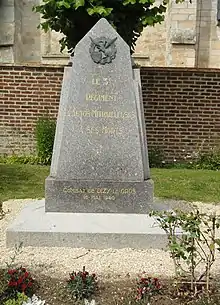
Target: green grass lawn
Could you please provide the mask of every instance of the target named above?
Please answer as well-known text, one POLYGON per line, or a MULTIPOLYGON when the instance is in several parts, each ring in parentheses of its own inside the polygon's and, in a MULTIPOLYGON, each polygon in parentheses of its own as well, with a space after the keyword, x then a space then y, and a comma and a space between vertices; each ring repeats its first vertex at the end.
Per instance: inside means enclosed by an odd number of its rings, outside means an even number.
POLYGON ((10 199, 36 198, 40 198, 44 197, 44 187, 45 179, 49 173, 49 167, 45 166, 29 165, 19 165, 15 164, 11 165, 5 164, 0 164, 0 201, 4 201, 10 199))
MULTIPOLYGON (((213 202, 220 203, 220 172, 216 171, 180 169, 152 169, 151 171, 152 177, 155 183, 155 196, 159 197, 176 199, 180 199, 188 201, 194 201, 213 202)), ((44 197, 44 182, 49 173, 49 167, 45 166, 23 165, 14 165, 0 164, 0 201, 5 201, 9 199, 32 198, 40 198, 44 197)))
POLYGON ((177 169, 152 169, 152 178, 155 184, 155 196, 158 197, 178 199, 189 201, 193 201, 210 202, 220 203, 220 172, 216 171, 206 170, 177 169))

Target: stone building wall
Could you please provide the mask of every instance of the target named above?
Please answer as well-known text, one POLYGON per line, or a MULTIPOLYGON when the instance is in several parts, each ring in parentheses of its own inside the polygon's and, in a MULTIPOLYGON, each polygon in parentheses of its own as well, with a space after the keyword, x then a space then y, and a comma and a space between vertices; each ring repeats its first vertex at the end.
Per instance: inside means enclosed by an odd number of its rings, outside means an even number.
POLYGON ((210 1, 212 5, 211 20, 210 38, 210 42, 209 46, 210 50, 209 57, 209 63, 208 67, 213 67, 220 68, 220 26, 219 28, 220 22, 216 20, 218 19, 216 18, 217 14, 217 1, 219 2, 219 7, 218 16, 220 19, 220 1, 218 0, 213 0, 211 1, 210 1))
POLYGON ((13 49, 15 36, 15 15, 14 4, 14 0, 0 0, 0 62, 4 62, 13 63, 14 61, 14 53, 13 49))
POLYGON ((146 28, 143 33, 142 36, 137 45, 136 52, 144 56, 149 56, 149 58, 145 65, 153 66, 186 67, 211 68, 220 68, 220 21, 218 25, 217 15, 218 13, 220 19, 220 0, 192 0, 191 4, 188 0, 183 3, 176 4, 175 0, 171 0, 166 15, 165 21, 160 25, 156 25, 155 28, 146 28), (217 10, 218 5, 217 2, 219 2, 219 13, 217 10))
POLYGON ((40 63, 42 55, 41 52, 41 31, 37 29, 37 26, 40 22, 40 16, 32 12, 33 5, 38 4, 40 0, 18 0, 20 1, 12 0, 0 0, 0 63, 40 63))
POLYGON ((152 28, 148 27, 144 30, 142 36, 138 42, 136 50, 137 53, 142 55, 149 56, 148 65, 151 66, 164 66, 193 67, 195 63, 195 38, 196 34, 195 30, 196 24, 196 3, 191 4, 187 2, 179 4, 177 5, 174 0, 171 1, 167 11, 165 21, 161 24, 159 24, 152 28))
MULTIPOLYGON (((217 0, 192 0, 192 4, 187 0, 184 3, 176 4, 174 0, 170 0, 170 4, 167 11, 165 20, 162 24, 158 24, 154 27, 147 27, 138 41, 134 57, 137 62, 143 66, 196 67, 208 68, 207 67, 220 68, 220 29, 217 23, 217 0)), ((33 5, 40 3, 40 0, 0 0, 0 63, 33 63, 65 65, 68 61, 69 56, 65 52, 61 54, 58 40, 62 37, 55 32, 44 33, 36 27, 40 22, 40 15, 32 12, 33 5)), ((162 0, 157 0, 158 4, 162 0)))
POLYGON ((41 40, 41 31, 37 29, 37 26, 40 22, 40 16, 32 12, 32 7, 40 2, 37 0, 18 0, 20 1, 14 0, 15 20, 15 34, 14 51, 14 55, 15 63, 39 63, 41 60, 41 43, 39 43, 41 40))

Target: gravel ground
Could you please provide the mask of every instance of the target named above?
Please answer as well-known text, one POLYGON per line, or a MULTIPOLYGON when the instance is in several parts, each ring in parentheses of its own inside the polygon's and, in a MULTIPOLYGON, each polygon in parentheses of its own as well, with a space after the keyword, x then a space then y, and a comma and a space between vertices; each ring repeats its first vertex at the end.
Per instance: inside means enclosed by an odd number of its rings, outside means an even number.
MULTIPOLYGON (((151 249, 146 250, 124 249, 117 250, 113 249, 99 250, 94 250, 67 248, 45 248, 27 247, 22 249, 22 253, 17 258, 17 262, 28 267, 33 271, 42 274, 62 279, 67 277, 70 271, 75 270, 81 270, 83 265, 91 272, 96 272, 102 279, 120 279, 125 278, 128 274, 132 277, 136 276, 139 272, 146 271, 149 275, 160 276, 172 276, 174 272, 172 261, 166 251, 151 249)), ((3 203, 3 209, 8 212, 5 217, 0 221, 0 268, 5 266, 5 262, 9 262, 10 258, 14 253, 14 249, 7 249, 5 246, 5 232, 7 227, 21 210, 25 205, 33 201, 32 199, 27 199, 23 200, 10 200, 3 203)), ((198 205, 203 212, 217 211, 220 215, 220 206, 195 202, 194 205, 198 205)), ((182 202, 170 201, 170 206, 175 207, 183 206, 188 209, 192 205, 188 204, 184 205, 182 202)), ((220 270, 220 255, 218 254, 213 270, 218 274, 220 270)))

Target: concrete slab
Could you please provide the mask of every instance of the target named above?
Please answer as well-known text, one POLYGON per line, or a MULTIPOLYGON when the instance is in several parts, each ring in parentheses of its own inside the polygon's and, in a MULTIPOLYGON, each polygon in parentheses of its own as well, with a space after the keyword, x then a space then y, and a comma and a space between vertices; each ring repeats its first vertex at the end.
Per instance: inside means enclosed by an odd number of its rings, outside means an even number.
POLYGON ((6 241, 7 247, 12 247, 19 242, 23 242, 23 246, 44 247, 65 247, 97 249, 114 248, 134 248, 138 249, 155 248, 162 249, 166 247, 167 239, 164 231, 159 228, 155 220, 148 215, 142 214, 135 214, 83 213, 45 213, 45 200, 36 200, 36 202, 29 204, 23 209, 18 217, 8 228, 6 234, 6 241))

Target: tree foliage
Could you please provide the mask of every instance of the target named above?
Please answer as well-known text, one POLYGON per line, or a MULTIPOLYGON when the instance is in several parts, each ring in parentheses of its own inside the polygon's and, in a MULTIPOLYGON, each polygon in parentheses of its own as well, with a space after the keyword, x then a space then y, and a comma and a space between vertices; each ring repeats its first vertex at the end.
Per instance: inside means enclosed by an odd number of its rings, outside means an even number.
MULTIPOLYGON (((61 48, 61 52, 66 46, 70 54, 76 45, 85 35, 99 19, 103 17, 107 19, 127 43, 131 49, 131 53, 133 53, 138 38, 143 30, 144 27, 148 26, 152 26, 163 21, 167 6, 169 0, 161 0, 161 4, 155 4, 155 0, 43 0, 42 4, 34 7, 33 10, 42 14, 42 18, 46 20, 38 26, 47 31, 50 29, 64 34, 64 37, 60 40, 61 48)), ((176 2, 182 2, 185 0, 176 0, 176 2)))

